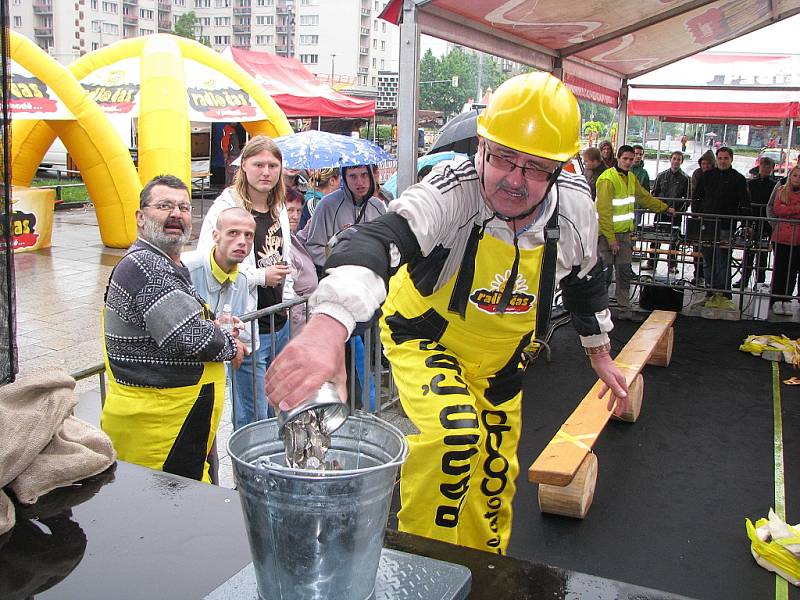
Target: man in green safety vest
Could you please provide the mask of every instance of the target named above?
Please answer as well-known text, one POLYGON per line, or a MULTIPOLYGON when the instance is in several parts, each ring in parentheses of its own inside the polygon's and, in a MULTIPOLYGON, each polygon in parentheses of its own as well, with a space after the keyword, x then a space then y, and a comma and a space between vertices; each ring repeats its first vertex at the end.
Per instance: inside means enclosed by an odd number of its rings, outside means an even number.
POLYGON ((675 213, 673 209, 653 196, 644 189, 630 169, 634 159, 634 149, 628 145, 623 145, 618 148, 616 166, 603 172, 596 181, 596 206, 599 222, 598 253, 607 266, 606 282, 609 286, 612 279, 611 268, 612 264, 616 273, 616 297, 619 308, 618 319, 639 322, 643 321, 643 316, 631 311, 630 284, 634 276, 631 266, 632 248, 631 234, 635 229, 635 215, 634 210, 637 205, 653 211, 675 213))

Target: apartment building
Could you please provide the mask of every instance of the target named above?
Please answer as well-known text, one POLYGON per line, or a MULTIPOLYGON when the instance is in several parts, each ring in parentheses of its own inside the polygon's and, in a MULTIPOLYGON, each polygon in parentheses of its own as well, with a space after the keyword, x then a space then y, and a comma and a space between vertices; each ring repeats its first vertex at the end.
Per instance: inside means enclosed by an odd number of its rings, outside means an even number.
POLYGON ((398 66, 399 40, 398 28, 377 18, 388 0, 10 0, 11 27, 33 40, 63 64, 68 64, 87 52, 126 38, 171 31, 180 16, 191 11, 196 15, 194 36, 218 51, 233 46, 298 58, 317 77, 352 93, 376 97, 380 71, 396 70, 398 66))

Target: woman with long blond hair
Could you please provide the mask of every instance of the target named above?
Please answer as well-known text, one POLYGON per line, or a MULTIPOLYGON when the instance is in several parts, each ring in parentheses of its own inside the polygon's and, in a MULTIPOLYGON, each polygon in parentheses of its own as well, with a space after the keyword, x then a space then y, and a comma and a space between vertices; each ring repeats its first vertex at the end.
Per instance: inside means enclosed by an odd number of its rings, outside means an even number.
MULTIPOLYGON (((772 241, 774 245, 774 256, 771 305, 775 315, 792 315, 791 301, 778 296, 793 296, 800 274, 800 221, 796 223, 781 221, 773 225, 772 241)), ((800 220, 800 166, 795 166, 790 172, 784 185, 776 187, 768 206, 768 216, 784 219, 800 220)))
MULTIPOLYGON (((261 135, 252 138, 242 150, 240 167, 231 186, 225 189, 214 202, 205 217, 198 242, 198 250, 211 253, 214 246, 213 233, 220 213, 228 207, 243 207, 252 214, 256 222, 256 230, 251 253, 240 263, 239 272, 246 276, 248 285, 253 292, 253 310, 271 307, 283 301, 285 286, 290 286, 291 242, 291 231, 285 203, 286 193, 282 177, 282 152, 271 138, 261 135)), ((274 339, 275 355, 288 343, 288 330, 285 311, 274 315, 272 322, 269 317, 259 319, 257 342, 251 355, 245 359, 237 374, 233 419, 234 430, 269 415, 264 389, 264 375, 274 356, 272 352, 274 339), (257 408, 254 414, 252 372, 255 371, 257 408)), ((240 284, 241 276, 235 283, 240 284)))

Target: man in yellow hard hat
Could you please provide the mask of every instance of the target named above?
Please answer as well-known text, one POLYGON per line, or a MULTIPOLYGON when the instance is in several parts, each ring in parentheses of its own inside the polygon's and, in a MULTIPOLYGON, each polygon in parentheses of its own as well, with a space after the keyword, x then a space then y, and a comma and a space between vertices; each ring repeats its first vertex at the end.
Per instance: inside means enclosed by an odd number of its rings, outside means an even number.
POLYGON ((585 178, 562 171, 562 165, 578 152, 580 119, 577 101, 562 82, 545 72, 513 77, 498 88, 478 120, 479 143, 474 165, 466 159, 440 164, 432 175, 411 187, 389 205, 387 215, 347 230, 325 265, 328 274, 310 300, 313 317, 296 341, 288 345, 268 372, 267 389, 270 400, 284 410, 298 403, 327 380, 335 381, 344 395, 343 345, 356 323, 367 319, 381 306, 381 337, 406 413, 420 432, 409 437, 410 453, 402 469, 400 530, 497 553, 505 553, 511 530, 511 506, 519 467, 516 456, 521 424, 522 351, 535 336, 545 334, 555 285, 560 284, 564 301, 594 369, 623 406, 628 402, 625 380, 610 358, 608 333, 611 329, 603 268, 596 256, 597 218, 585 178))

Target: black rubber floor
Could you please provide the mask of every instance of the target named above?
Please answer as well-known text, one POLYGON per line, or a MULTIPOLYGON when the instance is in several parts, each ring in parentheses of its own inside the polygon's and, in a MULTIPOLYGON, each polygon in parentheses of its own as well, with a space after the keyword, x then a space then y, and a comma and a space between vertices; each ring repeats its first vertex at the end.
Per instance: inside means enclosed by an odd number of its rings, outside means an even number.
MULTIPOLYGON (((775 599, 775 576, 758 566, 751 557, 743 520, 765 517, 774 503, 772 363, 739 351, 738 346, 749 333, 784 333, 793 338, 800 337, 800 325, 718 321, 681 317, 676 324, 673 358, 669 368, 646 367, 644 371, 644 399, 638 423, 611 422, 594 446, 600 467, 594 502, 585 521, 543 514, 538 509, 537 486, 527 482, 527 469, 596 379, 583 353, 571 324, 557 330, 553 340, 553 362, 547 365, 543 357, 526 372, 523 436, 518 450, 521 467, 509 555, 701 599, 775 599)), ((787 521, 800 522, 800 388, 781 384, 787 521)), ((635 325, 622 323, 612 332, 615 354, 635 331, 635 325)), ((781 380, 796 373, 785 363, 780 365, 781 380)), ((800 599, 800 590, 789 585, 791 600, 800 599)))

